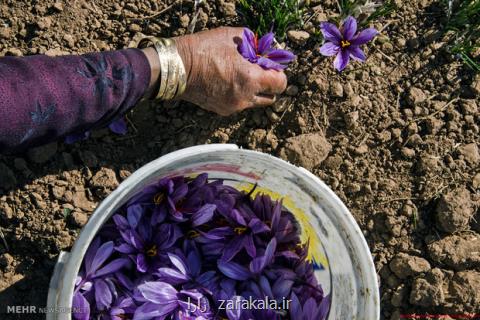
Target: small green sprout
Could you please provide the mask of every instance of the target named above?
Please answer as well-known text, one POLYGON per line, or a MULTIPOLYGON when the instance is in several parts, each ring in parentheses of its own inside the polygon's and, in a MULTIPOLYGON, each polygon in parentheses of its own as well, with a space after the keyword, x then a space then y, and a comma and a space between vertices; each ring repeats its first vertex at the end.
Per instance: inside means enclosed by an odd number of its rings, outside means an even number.
POLYGON ((265 34, 274 29, 278 38, 283 40, 288 29, 292 27, 299 27, 303 25, 303 10, 300 6, 300 0, 239 0, 239 11, 248 26, 254 31, 259 34, 265 34))

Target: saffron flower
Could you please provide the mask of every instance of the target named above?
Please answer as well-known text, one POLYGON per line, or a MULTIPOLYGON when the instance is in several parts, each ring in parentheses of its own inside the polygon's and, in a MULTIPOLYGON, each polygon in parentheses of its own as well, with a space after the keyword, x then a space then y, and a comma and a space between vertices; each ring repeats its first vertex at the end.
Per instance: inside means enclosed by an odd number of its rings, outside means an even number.
POLYGON ((112 254, 114 250, 114 246, 112 241, 101 244, 100 239, 96 238, 86 253, 84 262, 85 268, 77 277, 76 282, 76 289, 74 293, 73 305, 77 312, 74 314, 74 318, 80 320, 85 320, 89 319, 90 311, 92 307, 85 297, 85 295, 92 296, 92 300, 95 300, 96 306, 100 311, 109 308, 112 303, 113 295, 116 291, 110 279, 106 277, 128 265, 129 263, 128 259, 120 258, 114 260, 106 264, 105 263, 112 254))
POLYGON ((353 17, 349 16, 344 21, 340 29, 340 31, 334 24, 327 22, 323 22, 321 25, 321 31, 324 37, 327 42, 320 48, 320 53, 325 56, 336 56, 334 63, 334 67, 340 72, 344 70, 350 61, 351 58, 358 61, 363 62, 367 59, 364 53, 360 46, 365 44, 372 40, 379 32, 373 28, 369 28, 357 33, 357 20, 353 17))
POLYGON ((257 35, 253 33, 250 29, 244 28, 243 36, 241 44, 238 47, 239 53, 246 59, 252 63, 257 64, 265 69, 282 70, 286 68, 288 64, 295 59, 295 55, 289 51, 275 48, 273 47, 274 39, 274 33, 270 32, 259 39, 257 35))
POLYGON ((134 315, 134 319, 142 320, 157 319, 166 319, 167 315, 179 313, 183 316, 179 319, 213 319, 210 310, 209 300, 196 290, 178 290, 170 284, 159 281, 155 282, 146 282, 138 287, 138 292, 135 296, 135 300, 144 302, 136 311, 134 315))

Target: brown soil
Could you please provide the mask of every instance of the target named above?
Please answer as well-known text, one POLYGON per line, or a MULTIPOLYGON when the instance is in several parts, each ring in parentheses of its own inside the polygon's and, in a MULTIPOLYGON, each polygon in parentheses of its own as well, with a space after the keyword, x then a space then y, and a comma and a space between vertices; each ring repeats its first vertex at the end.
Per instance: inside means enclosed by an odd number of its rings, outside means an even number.
MULTIPOLYGON (((383 33, 368 51, 367 64, 352 64, 341 76, 332 69, 331 60, 321 57, 317 50, 319 43, 311 31, 325 15, 332 16, 336 10, 336 1, 311 1, 310 14, 316 13, 304 29, 311 34, 291 33, 287 42, 299 55, 297 62, 289 70, 290 87, 284 97, 272 108, 248 111, 228 118, 221 118, 190 105, 139 105, 130 116, 130 133, 125 137, 114 136, 105 130, 94 133, 92 139, 72 146, 56 143, 13 157, 0 157, 0 261, 0 319, 43 319, 41 315, 5 315, 7 305, 45 305, 49 279, 59 251, 69 249, 95 206, 135 169, 160 156, 177 149, 203 143, 232 143, 280 156, 309 168, 332 188, 350 208, 368 240, 380 278, 382 319, 399 319, 402 313, 457 314, 480 311, 480 200, 479 109, 480 77, 472 74, 446 52, 439 30, 442 11, 437 3, 430 0, 394 1, 401 6, 397 13, 376 25, 383 33)), ((59 54, 123 48, 141 34, 168 36, 184 34, 192 14, 193 1, 180 1, 169 10, 156 17, 148 18, 174 1, 133 0, 117 1, 56 0, 36 1, 6 0, 0 4, 0 55, 59 54)), ((239 25, 233 2, 225 0, 203 3, 196 30, 224 25, 239 25)))

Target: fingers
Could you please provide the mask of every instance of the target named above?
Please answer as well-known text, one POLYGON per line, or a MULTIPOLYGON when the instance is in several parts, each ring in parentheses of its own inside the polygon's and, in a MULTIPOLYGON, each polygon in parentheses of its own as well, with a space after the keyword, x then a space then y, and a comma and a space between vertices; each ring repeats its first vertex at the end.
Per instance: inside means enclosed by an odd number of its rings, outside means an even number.
POLYGON ((259 80, 260 90, 259 92, 267 94, 280 94, 286 90, 287 84, 287 78, 284 72, 277 71, 273 70, 262 70, 259 80))
POLYGON ((258 94, 254 96, 253 101, 254 106, 268 106, 273 104, 276 100, 276 99, 275 95, 269 94, 258 94))

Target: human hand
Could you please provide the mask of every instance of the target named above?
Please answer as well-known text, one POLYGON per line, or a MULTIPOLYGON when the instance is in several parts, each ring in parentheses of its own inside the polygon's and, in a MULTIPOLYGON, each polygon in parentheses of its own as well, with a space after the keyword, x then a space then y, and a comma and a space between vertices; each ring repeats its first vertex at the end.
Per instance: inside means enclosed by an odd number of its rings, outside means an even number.
POLYGON ((250 63, 238 52, 237 47, 242 38, 243 28, 231 28, 224 27, 176 38, 177 48, 184 63, 187 74, 187 89, 180 99, 191 102, 207 110, 226 116, 250 107, 271 105, 275 100, 275 95, 283 92, 287 85, 287 77, 282 71, 266 70, 256 64, 250 63))

